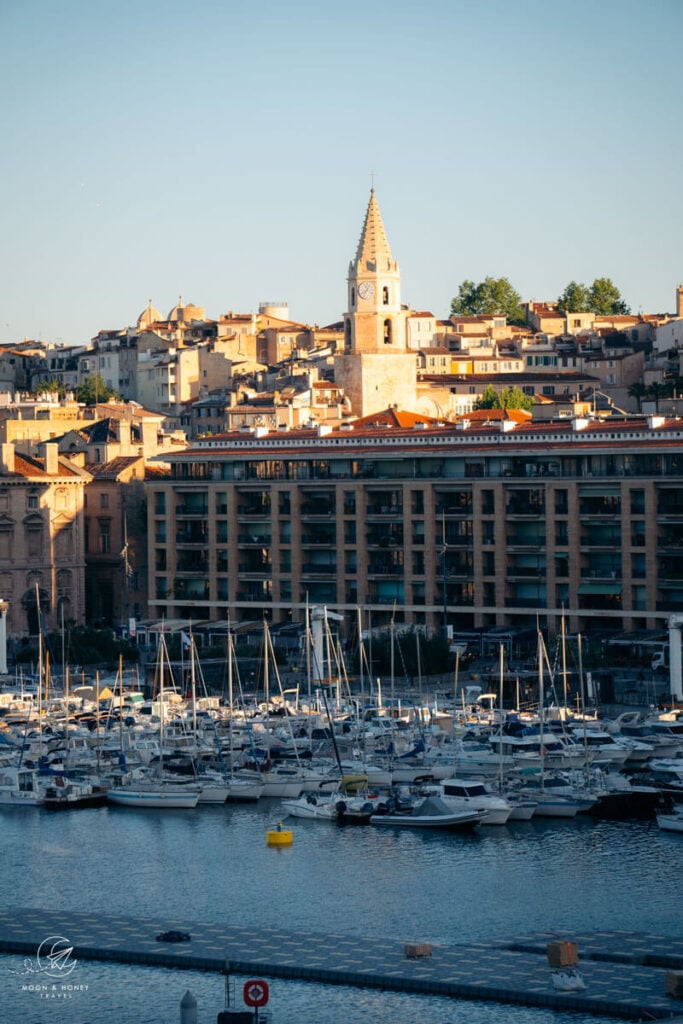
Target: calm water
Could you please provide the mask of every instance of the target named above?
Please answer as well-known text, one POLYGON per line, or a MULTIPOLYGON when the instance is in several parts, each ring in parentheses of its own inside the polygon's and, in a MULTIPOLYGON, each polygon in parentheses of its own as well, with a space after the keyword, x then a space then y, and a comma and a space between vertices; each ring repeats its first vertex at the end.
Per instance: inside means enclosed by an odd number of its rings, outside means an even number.
MULTIPOLYGON (((440 835, 360 828, 341 829, 330 823, 294 822, 294 847, 279 851, 265 846, 265 831, 278 820, 278 802, 262 801, 257 805, 160 812, 105 808, 55 814, 33 810, 0 812, 1 851, 0 905, 75 909, 170 918, 181 928, 198 919, 300 929, 446 943, 508 938, 532 931, 569 931, 577 929, 639 929, 680 936, 683 905, 683 837, 659 832, 654 823, 594 823, 589 819, 557 824, 538 822, 482 829, 475 835, 440 835)), ((89 986, 64 1003, 45 1002, 34 992, 22 992, 21 957, 0 957, 0 1019, 6 1024, 177 1023, 181 995, 190 987, 199 1002, 199 1024, 213 1022, 223 1005, 223 981, 216 976, 80 962, 77 983, 89 986)), ((503 1020, 516 1024, 590 1020, 516 1008, 275 981, 270 985, 275 1024, 373 1024, 380 1021, 486 1024, 503 1020)))

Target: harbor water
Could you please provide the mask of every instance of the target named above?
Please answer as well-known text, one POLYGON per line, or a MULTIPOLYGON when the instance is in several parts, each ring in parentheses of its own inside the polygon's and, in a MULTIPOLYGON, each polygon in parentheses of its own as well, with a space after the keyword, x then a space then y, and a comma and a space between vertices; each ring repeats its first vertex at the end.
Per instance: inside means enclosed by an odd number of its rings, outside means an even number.
MULTIPOLYGON (((199 920, 356 936, 361 946, 365 935, 428 943, 488 942, 541 931, 560 935, 579 930, 639 930, 679 937, 683 915, 683 836, 659 832, 655 822, 600 822, 582 816, 572 821, 515 822, 502 827, 483 827, 471 835, 354 827, 304 820, 288 822, 295 834, 291 848, 268 848, 264 837, 282 815, 278 801, 262 800, 257 804, 202 807, 192 811, 142 811, 108 806, 56 814, 34 809, 0 811, 2 839, 1 905, 86 911, 169 919, 181 930, 199 920)), ((188 987, 198 999, 198 1024, 209 1024, 224 1006, 224 980, 216 975, 79 961, 71 976, 74 987, 64 998, 50 998, 26 985, 22 957, 0 957, 0 1018, 4 1024, 176 1024, 180 1000, 188 987)), ((270 981, 273 1024, 373 1024, 380 1021, 486 1024, 504 1020, 512 1024, 593 1021, 587 1017, 542 1010, 276 980, 270 981)))

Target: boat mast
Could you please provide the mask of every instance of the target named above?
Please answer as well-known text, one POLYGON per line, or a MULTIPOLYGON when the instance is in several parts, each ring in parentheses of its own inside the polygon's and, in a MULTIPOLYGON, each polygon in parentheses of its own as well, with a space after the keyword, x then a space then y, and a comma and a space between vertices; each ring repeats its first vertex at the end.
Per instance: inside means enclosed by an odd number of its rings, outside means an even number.
POLYGON ((564 708, 566 714, 568 696, 567 677, 566 648, 566 639, 565 624, 564 605, 561 620, 561 635, 562 651, 563 673, 563 690, 564 708))
POLYGON ((499 789, 502 794, 504 787, 503 756, 503 701, 504 679, 504 646, 502 642, 500 645, 500 663, 499 686, 499 742, 498 746, 499 750, 499 789))
POLYGON ((540 740, 539 750, 541 771, 541 790, 544 790, 545 772, 545 755, 544 732, 545 717, 544 710, 544 684, 543 661, 545 648, 541 631, 539 627, 538 632, 538 678, 539 700, 540 740))

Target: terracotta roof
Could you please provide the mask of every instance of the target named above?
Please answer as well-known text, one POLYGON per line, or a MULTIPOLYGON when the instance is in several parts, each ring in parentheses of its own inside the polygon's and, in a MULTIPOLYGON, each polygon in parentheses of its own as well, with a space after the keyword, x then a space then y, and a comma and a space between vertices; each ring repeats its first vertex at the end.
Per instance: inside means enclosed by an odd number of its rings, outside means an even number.
MULTIPOLYGON (((21 454, 15 451, 14 470, 14 474, 25 478, 44 477, 50 476, 45 471, 44 464, 44 460, 21 454)), ((60 459, 56 476, 69 476, 78 477, 83 476, 76 467, 69 466, 68 463, 60 459)))
POLYGON ((362 429, 366 427, 375 427, 380 426, 406 428, 414 427, 417 423, 437 425, 443 421, 437 419, 394 408, 390 408, 383 411, 353 421, 353 429, 362 429))
POLYGON ((468 420, 474 424, 496 421, 513 421, 519 423, 525 423, 531 420, 532 416, 531 412, 523 409, 508 409, 494 408, 492 409, 481 409, 473 411, 460 418, 468 420))
POLYGON ((136 464, 144 461, 142 456, 133 456, 131 457, 120 457, 110 460, 105 463, 88 463, 85 468, 95 479, 115 479, 123 472, 127 469, 136 464))

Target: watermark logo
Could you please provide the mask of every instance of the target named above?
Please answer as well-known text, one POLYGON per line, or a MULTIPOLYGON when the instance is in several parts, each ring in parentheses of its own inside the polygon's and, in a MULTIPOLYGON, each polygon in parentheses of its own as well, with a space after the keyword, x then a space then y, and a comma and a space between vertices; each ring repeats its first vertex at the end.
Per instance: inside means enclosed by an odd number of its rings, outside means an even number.
POLYGON ((37 949, 36 960, 38 971, 43 974, 47 973, 62 980, 70 975, 79 962, 73 956, 73 945, 64 936, 50 936, 43 941, 37 949))
POLYGON ((22 975, 26 980, 21 985, 22 991, 35 993, 42 999, 71 999, 75 993, 87 991, 89 986, 76 984, 67 980, 78 965, 78 960, 73 956, 74 946, 65 936, 52 935, 41 941, 34 958, 25 958, 23 962, 23 970, 11 972, 22 975))

